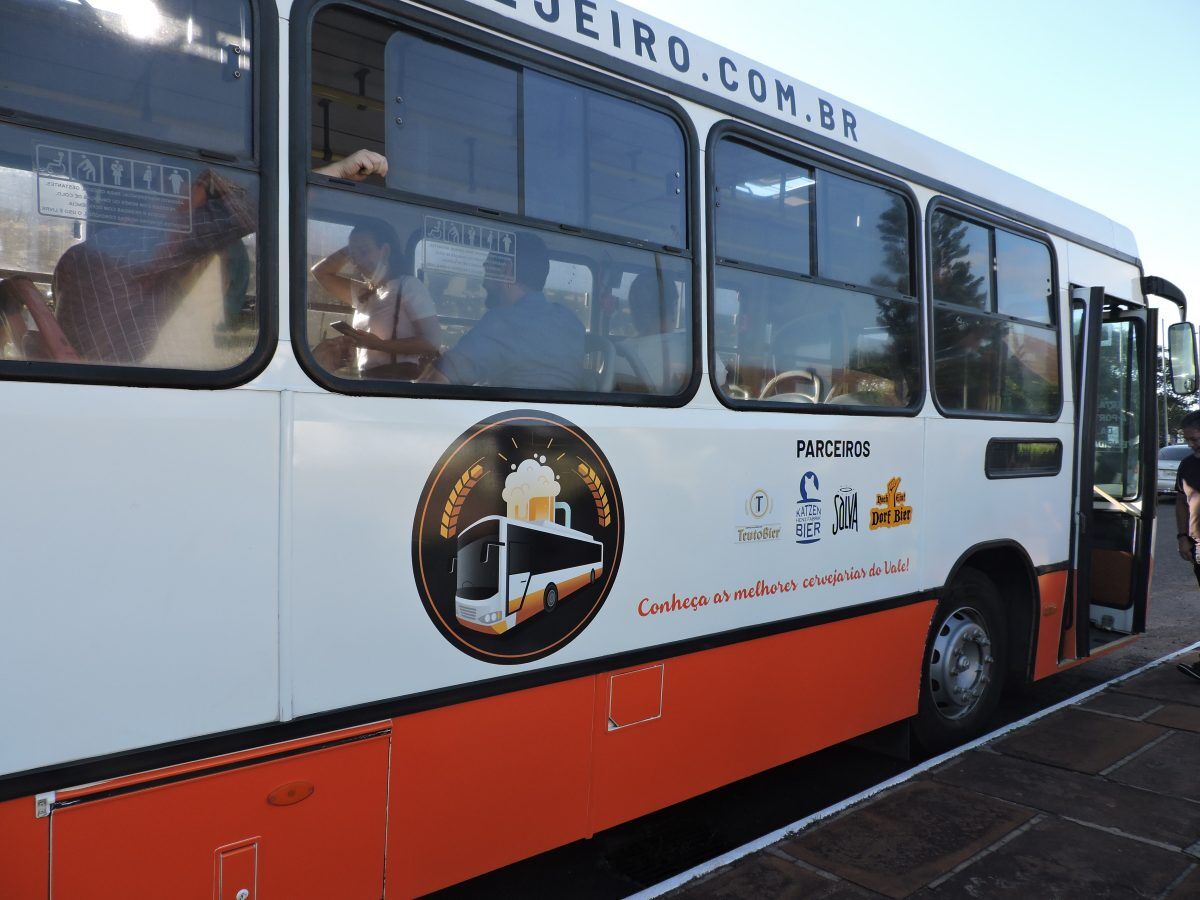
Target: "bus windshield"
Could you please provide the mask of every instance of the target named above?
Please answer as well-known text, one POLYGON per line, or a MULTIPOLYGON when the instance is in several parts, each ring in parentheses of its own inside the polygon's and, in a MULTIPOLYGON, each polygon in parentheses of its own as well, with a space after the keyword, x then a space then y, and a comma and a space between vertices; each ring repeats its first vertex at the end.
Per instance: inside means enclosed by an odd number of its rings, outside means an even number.
POLYGON ((500 550, 498 522, 489 522, 472 529, 460 536, 460 543, 457 554, 457 596, 467 600, 483 600, 495 595, 499 589, 499 568, 500 550))

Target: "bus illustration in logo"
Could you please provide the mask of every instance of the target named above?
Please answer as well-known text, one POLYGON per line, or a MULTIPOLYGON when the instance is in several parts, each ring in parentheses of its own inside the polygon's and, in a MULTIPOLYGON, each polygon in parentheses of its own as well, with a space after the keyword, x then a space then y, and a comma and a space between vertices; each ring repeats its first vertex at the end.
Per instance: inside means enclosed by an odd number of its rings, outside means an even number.
POLYGON ((487 662, 512 664, 531 661, 556 651, 578 635, 600 610, 612 586, 621 553, 624 527, 620 494, 609 463, 592 439, 575 425, 550 413, 522 411, 487 418, 464 433, 441 457, 425 485, 414 522, 414 569, 419 595, 432 622, 444 636, 463 651, 487 662))
POLYGON ((455 602, 457 621, 468 628, 502 634, 539 612, 555 612, 560 601, 583 586, 593 584, 603 572, 604 546, 590 535, 573 529, 571 505, 555 501, 562 488, 544 456, 520 462, 506 478, 502 498, 507 502, 507 515, 485 516, 459 533, 457 553, 452 562, 457 578, 455 602))

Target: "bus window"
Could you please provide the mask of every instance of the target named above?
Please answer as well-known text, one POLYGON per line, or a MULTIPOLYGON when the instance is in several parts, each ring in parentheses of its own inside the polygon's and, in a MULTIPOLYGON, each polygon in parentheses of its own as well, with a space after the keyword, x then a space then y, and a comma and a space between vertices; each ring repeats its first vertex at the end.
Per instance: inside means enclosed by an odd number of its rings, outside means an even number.
POLYGON ((670 254, 610 244, 583 237, 496 223, 495 218, 433 212, 418 205, 348 191, 313 187, 309 194, 307 340, 317 363, 342 380, 383 379, 419 391, 432 370, 444 372, 448 384, 532 389, 672 394, 685 388, 692 371, 690 264, 670 254), (508 308, 505 298, 522 288, 527 253, 545 253, 536 313, 555 316, 549 330, 499 314, 527 305, 524 297, 508 308), (470 336, 491 311, 500 328, 484 338, 470 336), (353 333, 374 335, 382 342, 369 347, 353 333), (461 246, 471 235, 485 247, 461 246), (654 310, 647 318, 641 311, 649 304, 654 310), (338 295, 336 278, 347 288, 338 295))
POLYGON ((693 372, 693 310, 687 241, 685 142, 680 124, 660 110, 335 7, 319 12, 313 32, 313 158, 318 170, 362 148, 386 155, 387 177, 367 179, 380 190, 365 192, 343 179, 315 179, 309 190, 307 348, 317 366, 337 379, 375 383, 371 389, 422 392, 426 384, 479 388, 638 394, 668 397, 685 391, 693 372), (355 65, 338 50, 346 33, 355 35, 355 65), (446 211, 447 200, 463 211, 446 211))
POLYGON ((727 140, 720 143, 714 164, 717 235, 716 252, 719 259, 787 271, 803 275, 810 274, 810 240, 813 175, 812 170, 735 141, 727 140))
MULTIPOLYGON (((49 120, 54 129, 0 125, 0 361, 39 362, 218 372, 242 365, 258 345, 257 262, 258 177, 241 166, 197 162, 198 150, 220 157, 248 160, 252 149, 249 8, 244 2, 215 1, 206 3, 163 3, 135 11, 115 4, 15 3, 0 37, 0 105, 26 111, 30 122, 49 120), (182 146, 179 155, 143 147, 143 140, 182 146), (103 140, 83 136, 99 129, 122 136, 103 140)), ((154 375, 129 373, 131 380, 153 380, 154 375)))
POLYGON ((930 215, 930 246, 934 310, 934 385, 936 398, 944 411, 1028 417, 1056 416, 1061 404, 1059 344, 1053 301, 1051 256, 1046 244, 937 209, 930 215))
POLYGON ((919 310, 912 292, 911 213, 902 195, 874 184, 799 165, 736 140, 722 139, 716 147, 715 229, 717 264, 715 289, 714 378, 723 394, 733 400, 793 404, 798 410, 814 404, 892 409, 911 408, 919 398, 919 310), (819 272, 810 274, 814 249, 819 272))
POLYGON ((1102 322, 1099 352, 1095 464, 1095 487, 1117 500, 1135 500, 1139 497, 1141 449, 1143 435, 1139 433, 1143 392, 1140 377, 1144 352, 1140 323, 1133 321, 1102 322))
POLYGON ((174 144, 192 150, 201 148, 228 158, 249 159, 253 153, 250 9, 244 0, 94 0, 90 2, 10 0, 4 4, 4 27, 0 32, 0 106, 58 122, 87 125, 110 133, 174 144))

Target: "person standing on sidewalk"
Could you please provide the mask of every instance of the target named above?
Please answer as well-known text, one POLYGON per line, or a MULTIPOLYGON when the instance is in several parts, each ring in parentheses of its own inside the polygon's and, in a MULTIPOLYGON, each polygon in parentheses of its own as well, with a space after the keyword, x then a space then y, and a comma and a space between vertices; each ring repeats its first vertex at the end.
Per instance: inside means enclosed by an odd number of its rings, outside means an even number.
MULTIPOLYGON (((1179 463, 1175 488, 1176 494, 1175 512, 1178 548, 1181 558, 1192 564, 1199 585, 1200 581, 1200 496, 1200 411, 1193 411, 1183 417, 1181 427, 1185 441, 1193 453, 1179 463)), ((1179 671, 1200 682, 1200 659, 1190 664, 1180 662, 1177 666, 1179 671)))

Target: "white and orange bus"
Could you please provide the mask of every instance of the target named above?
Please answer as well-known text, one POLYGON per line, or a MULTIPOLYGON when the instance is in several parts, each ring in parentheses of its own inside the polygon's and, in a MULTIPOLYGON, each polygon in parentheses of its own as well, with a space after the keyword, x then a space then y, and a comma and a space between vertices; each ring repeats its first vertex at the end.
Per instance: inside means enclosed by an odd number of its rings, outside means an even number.
MULTIPOLYGON (((0 546, 0 897, 375 898, 428 893, 877 728, 907 728, 928 748, 978 733, 1005 685, 1042 679, 1144 631, 1154 522, 1156 317, 1150 295, 1185 306, 1177 288, 1143 272, 1131 233, 1108 219, 678 28, 605 0, 0 0, 0 501, 6 521, 0 546)), ((1184 322, 1170 332, 1175 388, 1195 390, 1195 336, 1184 322)))

